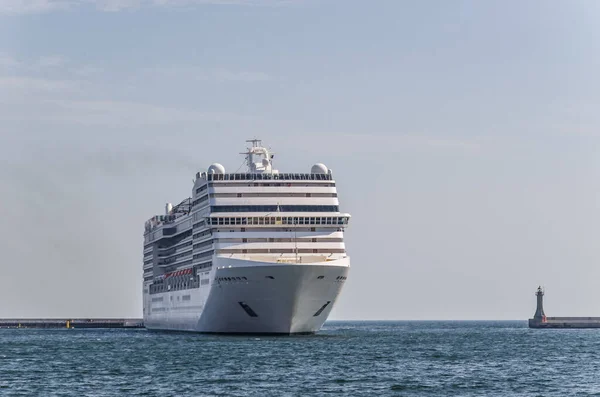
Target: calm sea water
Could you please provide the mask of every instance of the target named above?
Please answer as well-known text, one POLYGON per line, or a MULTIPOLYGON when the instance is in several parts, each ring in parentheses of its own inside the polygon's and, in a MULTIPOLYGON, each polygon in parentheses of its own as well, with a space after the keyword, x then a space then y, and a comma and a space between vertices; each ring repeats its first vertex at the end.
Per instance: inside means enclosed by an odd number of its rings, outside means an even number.
POLYGON ((13 396, 317 396, 325 395, 372 396, 600 396, 600 330, 529 330, 524 322, 328 322, 319 334, 312 336, 277 337, 229 336, 159 333, 137 330, 40 330, 26 329, 0 330, 0 395, 13 396))

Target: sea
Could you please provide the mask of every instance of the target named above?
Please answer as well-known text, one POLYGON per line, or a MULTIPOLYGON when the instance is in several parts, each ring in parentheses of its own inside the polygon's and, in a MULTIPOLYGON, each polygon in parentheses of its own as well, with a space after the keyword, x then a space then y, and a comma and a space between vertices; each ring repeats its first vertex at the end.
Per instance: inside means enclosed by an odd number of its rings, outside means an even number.
POLYGON ((316 335, 296 336, 232 336, 154 332, 144 330, 42 329, 0 329, 0 396, 361 396, 600 396, 600 330, 531 330, 524 321, 506 322, 343 322, 329 321, 316 335))

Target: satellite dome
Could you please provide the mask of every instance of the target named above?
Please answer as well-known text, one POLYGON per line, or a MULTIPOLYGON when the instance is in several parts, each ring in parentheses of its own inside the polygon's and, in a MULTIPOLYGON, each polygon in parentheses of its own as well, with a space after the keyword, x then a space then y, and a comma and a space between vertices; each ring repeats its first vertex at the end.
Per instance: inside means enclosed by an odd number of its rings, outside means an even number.
POLYGON ((318 164, 313 165, 311 169, 311 173, 314 174, 326 174, 328 173, 328 169, 325 165, 321 163, 316 163, 318 164))
POLYGON ((213 163, 208 169, 208 174, 223 174, 225 173, 225 169, 224 166, 218 163, 213 163))

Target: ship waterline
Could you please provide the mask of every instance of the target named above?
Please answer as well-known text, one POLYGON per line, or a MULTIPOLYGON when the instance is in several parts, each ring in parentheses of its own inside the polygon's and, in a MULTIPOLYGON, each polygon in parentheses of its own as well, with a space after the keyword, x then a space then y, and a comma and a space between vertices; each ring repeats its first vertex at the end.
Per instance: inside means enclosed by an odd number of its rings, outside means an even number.
POLYGON ((343 238, 350 215, 340 212, 336 188, 331 171, 321 164, 313 166, 310 174, 280 173, 272 168, 272 154, 256 140, 251 140, 252 146, 245 152, 248 169, 246 173, 227 174, 220 164, 212 164, 207 172, 197 173, 191 197, 174 206, 167 204, 165 215, 155 216, 147 222, 144 237, 144 323, 147 329, 217 333, 268 333, 279 334, 314 333, 320 329, 331 311, 348 276, 350 265, 343 238))

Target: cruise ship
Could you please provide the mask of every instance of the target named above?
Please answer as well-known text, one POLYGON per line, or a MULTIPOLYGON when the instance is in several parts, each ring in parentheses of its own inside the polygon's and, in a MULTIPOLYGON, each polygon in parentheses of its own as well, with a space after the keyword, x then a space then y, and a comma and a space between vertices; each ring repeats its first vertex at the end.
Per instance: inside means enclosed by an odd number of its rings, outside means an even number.
POLYGON ((350 265, 343 238, 351 215, 340 212, 337 191, 332 171, 322 164, 315 164, 308 173, 282 173, 273 168, 273 154, 257 139, 247 141, 249 148, 244 152, 247 168, 246 172, 227 173, 221 164, 215 163, 195 176, 192 195, 176 205, 166 204, 164 215, 156 215, 145 223, 143 258, 143 315, 145 327, 149 329, 214 333, 245 333, 278 334, 313 333, 320 329, 331 311, 348 276, 350 265))

